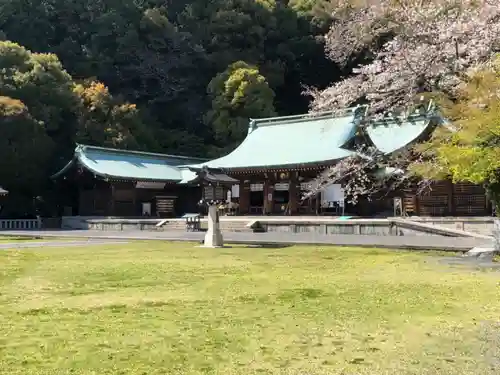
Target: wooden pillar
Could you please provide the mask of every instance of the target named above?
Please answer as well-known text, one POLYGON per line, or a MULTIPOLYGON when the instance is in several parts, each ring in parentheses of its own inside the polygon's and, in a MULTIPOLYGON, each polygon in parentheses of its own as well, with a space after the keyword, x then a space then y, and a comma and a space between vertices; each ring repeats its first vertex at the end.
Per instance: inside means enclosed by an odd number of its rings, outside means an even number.
POLYGON ((247 214, 249 213, 250 201, 250 183, 251 182, 242 180, 240 181, 239 196, 239 213, 242 214, 247 214))
POLYGON ((142 216, 142 207, 139 208, 137 202, 137 192, 136 183, 134 182, 131 183, 132 199, 132 206, 133 211, 132 215, 135 216, 142 216))
POLYGON ((412 192, 412 196, 411 200, 414 210, 414 211, 413 215, 420 216, 420 209, 419 204, 418 197, 416 193, 417 192, 412 192))
POLYGON ((321 210, 321 204, 322 196, 322 192, 318 192, 315 197, 315 211, 316 215, 319 215, 321 210))
POLYGON ((418 216, 422 215, 421 214, 420 209, 419 198, 417 193, 418 189, 418 187, 416 184, 412 184, 412 186, 410 190, 411 197, 411 201, 414 209, 413 214, 413 215, 418 216))
POLYGON ((110 182, 110 192, 109 211, 109 216, 115 216, 115 187, 113 182, 110 182))
POLYGON ((289 204, 288 202, 289 209, 289 213, 290 215, 294 215, 298 213, 299 203, 300 186, 301 185, 297 186, 299 183, 296 175, 292 175, 290 179, 289 184, 289 204))
POLYGON ((263 213, 264 215, 273 213, 273 209, 274 187, 274 181, 267 178, 266 178, 264 182, 264 202, 263 213))
POLYGON ((454 185, 451 180, 447 180, 448 200, 448 215, 453 216, 455 215, 455 211, 454 194, 454 185))

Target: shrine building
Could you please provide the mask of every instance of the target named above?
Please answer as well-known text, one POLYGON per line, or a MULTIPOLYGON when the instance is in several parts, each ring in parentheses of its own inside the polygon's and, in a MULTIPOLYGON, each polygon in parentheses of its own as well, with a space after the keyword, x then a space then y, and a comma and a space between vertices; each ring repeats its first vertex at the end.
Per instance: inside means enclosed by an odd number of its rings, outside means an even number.
MULTIPOLYGON (((214 160, 77 145, 73 158, 64 168, 53 176, 65 190, 74 192, 71 201, 65 202, 66 214, 85 216, 149 216, 174 217, 197 210, 197 202, 202 195, 209 199, 230 200, 238 203, 238 214, 244 215, 281 214, 294 215, 298 214, 307 215, 323 213, 338 214, 339 206, 344 206, 341 184, 332 185, 313 198, 301 201, 301 193, 308 188, 317 175, 326 168, 349 156, 355 155, 357 142, 367 142, 385 154, 395 153, 413 143, 425 140, 437 126, 441 126, 440 119, 431 113, 418 113, 407 118, 364 122, 366 107, 355 107, 341 111, 250 120, 247 136, 237 148, 227 155, 214 160), (194 169, 207 168, 229 176, 237 181, 231 189, 215 186, 203 186, 197 179, 194 169)), ((423 216, 484 216, 491 212, 484 189, 480 186, 443 181, 436 183, 429 195, 417 196, 415 188, 394 192, 377 201, 362 201, 355 206, 345 207, 346 211, 356 215, 371 216, 383 211, 390 211, 395 197, 402 201, 403 210, 409 214, 423 216)))

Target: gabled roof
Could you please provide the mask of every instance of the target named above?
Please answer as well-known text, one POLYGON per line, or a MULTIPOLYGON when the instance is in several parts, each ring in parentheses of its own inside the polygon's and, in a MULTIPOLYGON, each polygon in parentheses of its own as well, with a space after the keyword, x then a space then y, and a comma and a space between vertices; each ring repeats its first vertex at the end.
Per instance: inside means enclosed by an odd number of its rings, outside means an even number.
MULTIPOLYGON (((328 112, 312 115, 290 116, 255 120, 251 120, 248 135, 234 151, 223 157, 205 163, 207 167, 233 170, 278 167, 299 167, 314 164, 327 164, 344 158, 353 155, 354 151, 347 147, 348 142, 355 136, 359 129, 367 109, 364 105, 339 112, 328 112)), ((420 138, 426 131, 431 123, 432 112, 425 112, 402 118, 387 118, 382 120, 363 123, 362 127, 376 148, 381 152, 387 154, 397 151, 420 138)))
POLYGON ((353 152, 342 147, 355 135, 360 118, 359 112, 362 108, 348 108, 340 113, 330 112, 324 113, 251 120, 247 137, 243 141, 234 151, 223 157, 205 163, 209 168, 238 169, 276 167, 290 167, 329 162, 342 159, 353 154, 353 152))
POLYGON ((401 149, 420 138, 426 131, 431 123, 432 117, 423 115, 415 115, 406 118, 381 120, 376 122, 372 122, 364 128, 366 133, 376 148, 384 154, 389 154, 401 149))
POLYGON ((73 159, 60 171, 53 176, 53 178, 60 176, 76 164, 103 178, 135 180, 140 181, 170 181, 177 182, 183 180, 183 165, 203 162, 205 159, 171 155, 114 149, 83 145, 77 145, 73 159))

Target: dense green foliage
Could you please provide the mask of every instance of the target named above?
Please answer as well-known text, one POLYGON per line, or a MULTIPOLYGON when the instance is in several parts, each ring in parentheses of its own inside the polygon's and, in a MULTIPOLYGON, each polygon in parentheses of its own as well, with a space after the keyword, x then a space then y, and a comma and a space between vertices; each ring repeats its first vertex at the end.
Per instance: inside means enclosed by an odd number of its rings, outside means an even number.
POLYGON ((441 101, 441 107, 446 117, 454 122, 455 132, 448 129, 440 129, 434 132, 430 140, 419 147, 426 161, 422 163, 416 163, 414 169, 420 174, 432 179, 450 177, 454 182, 465 181, 485 186, 500 215, 500 105, 498 94, 500 90, 500 59, 496 58, 493 63, 472 73, 469 77, 468 82, 460 91, 457 99, 452 101, 441 101))
POLYGON ((302 95, 304 85, 324 87, 339 78, 339 70, 325 58, 322 36, 328 28, 329 19, 321 6, 326 1, 232 0, 197 0, 190 2, 178 0, 47 0, 42 2, 27 0, 8 0, 0 3, 0 93, 1 100, 0 142, 8 144, 1 151, 0 185, 11 191, 18 191, 29 200, 47 190, 47 177, 69 159, 76 142, 107 146, 201 156, 214 156, 234 147, 245 135, 246 126, 244 118, 307 112, 307 98, 302 95))
POLYGON ((259 117, 271 117, 276 115, 273 103, 275 94, 270 88, 265 78, 261 75, 256 67, 250 66, 244 62, 240 61, 229 66, 227 70, 217 75, 210 83, 208 87, 208 93, 212 99, 212 108, 208 113, 205 119, 207 124, 212 126, 217 145, 225 152, 235 148, 247 134, 249 123, 249 119, 259 117))

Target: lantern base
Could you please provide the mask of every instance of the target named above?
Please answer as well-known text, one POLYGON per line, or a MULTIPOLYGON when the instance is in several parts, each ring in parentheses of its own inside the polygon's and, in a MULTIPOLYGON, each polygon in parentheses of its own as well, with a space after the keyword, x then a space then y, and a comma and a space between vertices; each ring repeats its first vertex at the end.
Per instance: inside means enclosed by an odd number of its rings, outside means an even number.
POLYGON ((216 205, 209 205, 208 210, 208 230, 205 235, 204 247, 212 247, 210 248, 219 247, 224 247, 223 237, 220 229, 220 225, 218 213, 216 205))

